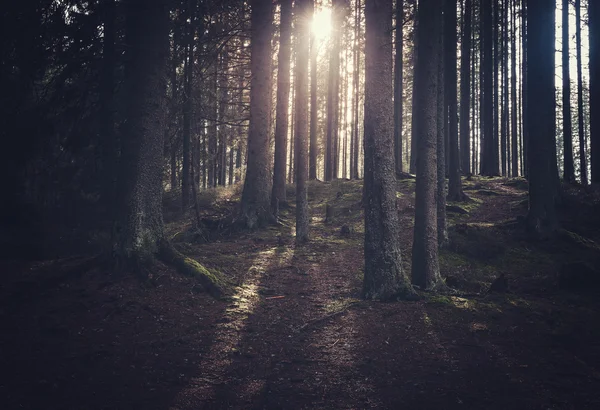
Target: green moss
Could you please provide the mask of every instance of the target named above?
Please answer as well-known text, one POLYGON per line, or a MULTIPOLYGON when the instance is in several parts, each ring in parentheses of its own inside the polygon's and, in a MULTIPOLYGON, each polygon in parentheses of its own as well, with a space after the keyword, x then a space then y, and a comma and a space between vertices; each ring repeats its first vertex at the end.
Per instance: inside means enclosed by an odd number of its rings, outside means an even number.
POLYGON ((161 260, 177 269, 183 275, 197 279, 204 289, 213 296, 218 297, 222 296, 228 289, 229 285, 222 273, 215 269, 208 269, 195 260, 184 255, 179 252, 169 243, 165 241, 160 247, 158 255, 161 260))

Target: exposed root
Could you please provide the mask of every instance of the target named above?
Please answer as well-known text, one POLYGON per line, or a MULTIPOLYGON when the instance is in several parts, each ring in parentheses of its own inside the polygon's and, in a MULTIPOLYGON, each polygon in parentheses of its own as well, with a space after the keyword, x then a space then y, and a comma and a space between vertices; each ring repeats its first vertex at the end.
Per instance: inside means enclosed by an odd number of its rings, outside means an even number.
POLYGON ((215 297, 221 297, 226 291, 228 287, 226 280, 221 273, 215 270, 209 270, 193 259, 185 256, 174 248, 170 243, 165 241, 161 243, 157 257, 165 263, 174 267, 183 275, 197 279, 203 288, 211 295, 215 297))

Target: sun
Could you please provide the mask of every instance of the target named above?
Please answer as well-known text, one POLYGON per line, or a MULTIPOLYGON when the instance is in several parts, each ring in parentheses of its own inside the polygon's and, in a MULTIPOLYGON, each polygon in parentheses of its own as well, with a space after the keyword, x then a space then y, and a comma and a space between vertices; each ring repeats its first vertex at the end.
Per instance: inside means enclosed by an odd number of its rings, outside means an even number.
POLYGON ((319 9, 315 11, 313 18, 311 29, 312 32, 315 36, 318 41, 322 41, 329 37, 331 30, 331 8, 327 7, 319 9))

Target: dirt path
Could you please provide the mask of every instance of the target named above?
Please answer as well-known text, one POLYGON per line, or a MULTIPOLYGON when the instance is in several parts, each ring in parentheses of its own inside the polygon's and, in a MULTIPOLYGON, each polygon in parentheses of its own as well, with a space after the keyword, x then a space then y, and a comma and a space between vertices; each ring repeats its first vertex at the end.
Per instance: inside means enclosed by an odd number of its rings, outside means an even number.
MULTIPOLYGON (((551 293, 543 297, 521 293, 464 298, 432 296, 421 301, 384 304, 359 300, 363 262, 361 212, 355 205, 361 189, 352 185, 317 194, 313 199, 312 242, 297 249, 289 238, 294 223, 287 219, 285 226, 206 244, 187 246, 186 252, 209 266, 224 267, 238 278, 240 286, 229 301, 215 301, 195 289, 194 283, 165 269, 153 272, 155 286, 144 288, 132 279, 108 280, 104 272, 93 270, 52 288, 38 285, 43 272, 62 272, 70 262, 64 260, 48 266, 11 266, 19 275, 0 289, 0 319, 3 331, 0 335, 0 408, 89 409, 364 409, 368 408, 461 409, 591 409, 600 407, 600 332, 593 325, 598 319, 598 306, 551 293), (332 204, 337 211, 333 221, 324 224, 324 202, 332 204), (350 236, 340 236, 341 225, 351 227, 350 236)), ((484 187, 501 195, 473 194, 480 203, 469 215, 452 221, 492 224, 517 214, 513 203, 522 199, 523 192, 493 180, 484 187)), ((401 187, 399 209, 405 229, 402 234, 404 257, 409 254, 411 235, 411 188, 408 182, 401 187)), ((460 265, 472 281, 483 280, 483 265, 460 265)), ((500 258, 491 262, 514 271, 521 260, 505 262, 500 258)), ((549 265, 536 258, 527 261, 527 269, 540 269, 549 265)))

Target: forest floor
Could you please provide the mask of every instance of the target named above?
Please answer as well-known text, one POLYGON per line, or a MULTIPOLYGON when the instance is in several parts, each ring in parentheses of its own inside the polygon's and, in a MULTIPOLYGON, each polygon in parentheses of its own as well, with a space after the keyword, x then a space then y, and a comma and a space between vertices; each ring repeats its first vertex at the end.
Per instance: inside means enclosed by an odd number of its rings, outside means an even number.
MULTIPOLYGON (((441 253, 441 272, 458 292, 455 296, 426 294, 417 302, 380 303, 360 300, 363 260, 363 225, 360 182, 311 183, 309 190, 312 219, 310 244, 297 248, 293 242, 294 206, 281 213, 282 224, 265 230, 213 237, 209 243, 190 243, 189 219, 169 219, 168 232, 181 251, 207 266, 223 271, 235 285, 230 296, 218 301, 202 292, 197 283, 158 263, 146 280, 111 275, 82 255, 47 261, 1 261, 0 270, 0 408, 8 409, 464 409, 599 409, 600 401, 600 294, 590 289, 570 291, 558 287, 559 270, 593 265, 600 254, 600 216, 597 195, 570 188, 561 210, 562 234, 554 240, 531 242, 515 219, 526 212, 526 183, 522 180, 474 178, 464 184, 471 201, 448 213, 452 245, 441 253), (509 280, 509 293, 486 293, 491 282, 503 272, 509 280), (330 204, 333 214, 325 224, 325 204, 330 204), (341 235, 342 225, 351 232, 341 235)), ((398 180, 398 207, 401 218, 403 263, 409 273, 414 211, 414 180, 398 180)), ((223 214, 236 205, 236 193, 225 189, 201 197, 206 217, 223 214)), ((293 187, 288 191, 293 205, 293 187)))

